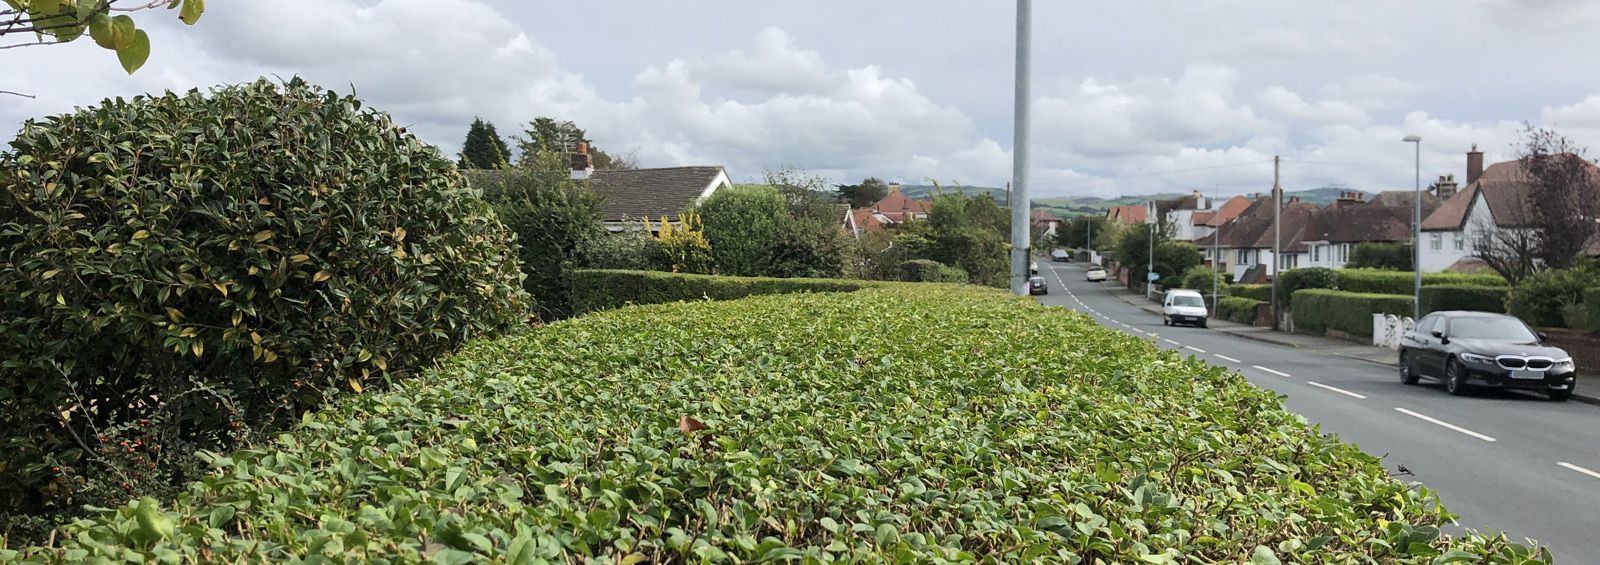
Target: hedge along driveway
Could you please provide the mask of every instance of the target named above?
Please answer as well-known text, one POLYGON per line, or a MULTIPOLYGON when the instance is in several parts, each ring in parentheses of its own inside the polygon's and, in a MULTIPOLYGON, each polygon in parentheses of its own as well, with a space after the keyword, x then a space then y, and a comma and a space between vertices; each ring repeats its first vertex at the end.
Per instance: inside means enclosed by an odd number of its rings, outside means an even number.
POLYGON ((1441 539, 1436 527, 1450 519, 1428 491, 1390 479, 1378 461, 1317 431, 1243 378, 1104 328, 1081 315, 978 288, 919 284, 836 294, 808 294, 625 308, 552 324, 522 335, 474 344, 425 377, 401 382, 391 392, 349 397, 271 444, 217 459, 215 474, 192 487, 171 512, 140 516, 131 506, 68 527, 57 548, 26 550, 40 560, 184 558, 204 561, 331 559, 339 560, 652 563, 749 561, 802 558, 807 562, 1026 561, 1089 562, 1428 562, 1440 554, 1515 563, 1530 550, 1496 539, 1441 539))

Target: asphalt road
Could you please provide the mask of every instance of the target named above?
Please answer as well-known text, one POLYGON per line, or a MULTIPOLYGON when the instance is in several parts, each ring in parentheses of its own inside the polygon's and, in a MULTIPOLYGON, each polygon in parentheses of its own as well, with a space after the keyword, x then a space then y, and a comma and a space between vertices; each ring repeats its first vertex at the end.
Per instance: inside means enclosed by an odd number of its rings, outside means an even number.
POLYGON ((1536 395, 1511 392, 1485 392, 1466 397, 1449 397, 1438 384, 1402 385, 1394 368, 1348 358, 1316 354, 1199 328, 1163 326, 1160 317, 1128 304, 1097 283, 1085 282, 1080 264, 1040 262, 1041 274, 1049 283, 1050 294, 1037 297, 1041 302, 1089 314, 1102 325, 1152 340, 1162 348, 1178 350, 1215 365, 1234 369, 1251 382, 1285 396, 1285 406, 1372 455, 1384 457, 1384 465, 1401 479, 1419 481, 1438 493, 1447 509, 1459 515, 1460 526, 1480 531, 1500 531, 1519 541, 1530 538, 1551 549, 1560 563, 1600 564, 1600 407, 1574 402, 1553 402, 1536 395), (1396 471, 1401 465, 1415 474, 1407 477, 1396 471))

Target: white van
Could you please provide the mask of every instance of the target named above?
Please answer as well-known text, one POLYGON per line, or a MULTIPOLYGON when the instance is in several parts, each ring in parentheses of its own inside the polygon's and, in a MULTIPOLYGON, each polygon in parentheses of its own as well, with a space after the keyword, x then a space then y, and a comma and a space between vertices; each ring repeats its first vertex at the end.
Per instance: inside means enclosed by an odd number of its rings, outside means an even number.
POLYGON ((1162 309, 1164 325, 1192 324, 1202 328, 1207 327, 1208 313, 1203 296, 1195 290, 1173 289, 1166 292, 1162 309))

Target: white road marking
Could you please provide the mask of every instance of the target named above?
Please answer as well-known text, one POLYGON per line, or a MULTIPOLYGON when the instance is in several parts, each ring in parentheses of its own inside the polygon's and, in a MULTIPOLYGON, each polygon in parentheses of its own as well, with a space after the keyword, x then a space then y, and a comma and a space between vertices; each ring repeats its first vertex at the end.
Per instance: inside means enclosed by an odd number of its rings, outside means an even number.
POLYGON ((1480 439, 1489 442, 1497 442, 1495 438, 1454 425, 1419 413, 1404 408, 1396 407, 1396 411, 1409 415, 1454 431, 1480 439))
POLYGON ((1366 399, 1367 397, 1363 395, 1327 385, 1312 381, 1306 381, 1309 385, 1321 388, 1337 393, 1359 399, 1366 399))
POLYGON ((1259 370, 1282 377, 1288 378, 1292 375, 1266 367, 1258 365, 1253 365, 1253 367, 1259 370))
POLYGON ((1183 346, 1187 349, 1202 354, 1207 353, 1207 351, 1196 347, 1190 346, 1183 346))
POLYGON ((1567 462, 1557 462, 1558 465, 1568 469, 1591 477, 1596 479, 1600 479, 1600 472, 1593 471, 1567 462))
POLYGON ((1137 328, 1130 328, 1132 332, 1133 331, 1142 334, 1148 335, 1148 332, 1145 331, 1137 328))
POLYGON ((1117 323, 1122 326, 1126 328, 1131 328, 1131 327, 1128 323, 1118 321, 1117 323))
POLYGON ((1243 363, 1239 360, 1225 355, 1219 354, 1212 354, 1215 356, 1224 360, 1235 363, 1243 363))
POLYGON ((1179 342, 1169 339, 1163 339, 1163 341, 1175 346, 1180 346, 1183 345, 1179 342))

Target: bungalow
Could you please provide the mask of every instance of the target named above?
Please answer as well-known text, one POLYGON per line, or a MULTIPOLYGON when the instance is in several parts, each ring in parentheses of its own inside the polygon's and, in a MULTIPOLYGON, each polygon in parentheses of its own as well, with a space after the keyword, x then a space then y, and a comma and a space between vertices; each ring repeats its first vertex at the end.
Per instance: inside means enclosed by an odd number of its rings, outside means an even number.
POLYGON ((1313 212, 1300 236, 1307 254, 1300 265, 1309 267, 1344 268, 1356 244, 1366 242, 1382 242, 1409 243, 1412 238, 1411 228, 1414 215, 1415 202, 1408 206, 1391 205, 1396 199, 1376 199, 1372 202, 1365 201, 1366 194, 1358 191, 1342 192, 1337 200, 1326 208, 1313 212))
POLYGON ((1030 224, 1034 230, 1041 231, 1046 237, 1055 236, 1057 229, 1065 223, 1062 219, 1047 211, 1043 210, 1030 210, 1030 224))
MULTIPOLYGON (((578 152, 572 155, 569 179, 587 181, 592 189, 603 197, 602 222, 607 230, 614 232, 641 228, 643 219, 677 221, 682 212, 709 197, 716 191, 733 186, 728 175, 721 166, 698 166, 612 170, 595 170, 583 144, 579 144, 578 152)), ((494 170, 464 171, 471 183, 481 186, 486 182, 494 182, 516 171, 494 170)))
POLYGON ((1279 220, 1279 230, 1274 229, 1273 196, 1258 197, 1237 216, 1220 227, 1221 233, 1216 238, 1220 259, 1217 264, 1220 271, 1232 273, 1236 279, 1242 279, 1247 271, 1258 265, 1265 265, 1266 269, 1256 269, 1266 277, 1274 276, 1279 269, 1292 269, 1302 265, 1306 251, 1303 235, 1312 215, 1318 208, 1293 196, 1285 202, 1279 220), (1274 237, 1276 233, 1282 252, 1281 256, 1274 256, 1274 237))
POLYGON ((850 209, 843 216, 842 225, 846 232, 857 238, 867 233, 886 229, 907 221, 927 219, 933 204, 925 200, 912 199, 901 192, 898 184, 891 184, 889 194, 870 207, 850 209))

